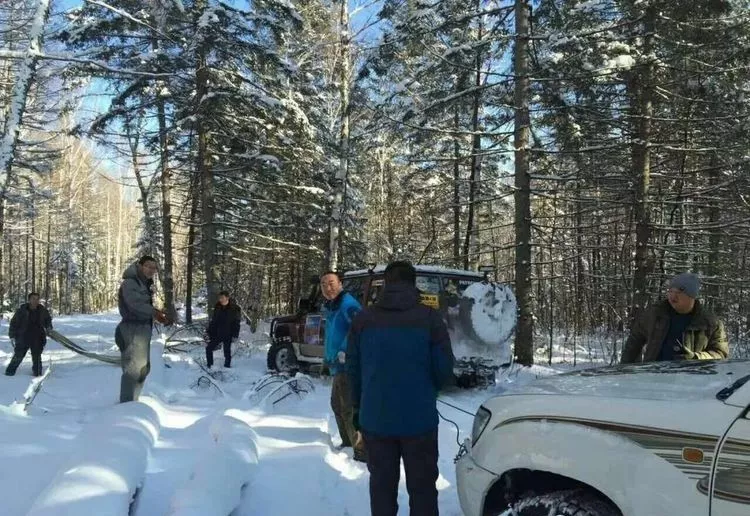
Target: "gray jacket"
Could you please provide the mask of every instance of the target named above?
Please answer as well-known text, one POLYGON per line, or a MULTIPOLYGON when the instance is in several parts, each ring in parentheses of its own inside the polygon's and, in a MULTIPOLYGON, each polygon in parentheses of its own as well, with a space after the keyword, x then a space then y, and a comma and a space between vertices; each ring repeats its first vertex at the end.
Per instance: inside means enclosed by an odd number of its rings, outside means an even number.
POLYGON ((150 280, 139 274, 138 263, 134 263, 123 272, 123 279, 118 292, 118 307, 123 322, 127 322, 147 324, 151 324, 153 320, 153 315, 152 294, 151 290, 154 280, 150 280))

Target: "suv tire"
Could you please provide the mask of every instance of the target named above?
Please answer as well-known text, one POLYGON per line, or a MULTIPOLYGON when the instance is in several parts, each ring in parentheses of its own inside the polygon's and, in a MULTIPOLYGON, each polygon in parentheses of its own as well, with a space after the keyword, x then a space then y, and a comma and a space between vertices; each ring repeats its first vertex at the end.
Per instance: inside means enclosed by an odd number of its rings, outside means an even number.
POLYGON ((551 514, 558 516, 621 516, 621 512, 606 501, 588 491, 581 489, 558 491, 540 495, 530 493, 522 497, 520 501, 515 504, 509 514, 517 516, 547 516, 551 514))
POLYGON ((267 355, 267 370, 276 371, 280 373, 288 372, 292 372, 298 369, 298 366, 294 349, 292 345, 288 343, 284 343, 280 344, 272 344, 267 355))

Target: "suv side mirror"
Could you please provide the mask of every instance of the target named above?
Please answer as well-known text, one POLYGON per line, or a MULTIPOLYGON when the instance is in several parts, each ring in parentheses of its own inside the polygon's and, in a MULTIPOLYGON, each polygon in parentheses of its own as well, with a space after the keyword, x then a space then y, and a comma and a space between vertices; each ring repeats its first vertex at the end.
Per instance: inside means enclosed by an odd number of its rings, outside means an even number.
POLYGON ((298 313, 305 313, 311 311, 312 307, 312 304, 309 299, 305 298, 301 298, 298 303, 298 313))

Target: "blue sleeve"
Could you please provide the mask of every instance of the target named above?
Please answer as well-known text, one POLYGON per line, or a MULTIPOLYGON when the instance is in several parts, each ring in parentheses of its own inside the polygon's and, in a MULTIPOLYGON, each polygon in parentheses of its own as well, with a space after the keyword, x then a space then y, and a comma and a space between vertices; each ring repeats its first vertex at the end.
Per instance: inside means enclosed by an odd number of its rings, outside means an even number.
POLYGON ((356 323, 352 328, 348 336, 348 345, 346 351, 347 356, 346 363, 346 371, 350 382, 351 398, 352 405, 355 410, 359 409, 361 397, 361 384, 362 386, 361 375, 360 342, 361 331, 356 323))
POLYGON ((440 390, 454 382, 454 376, 453 370, 454 364, 454 358, 449 334, 441 316, 437 311, 431 310, 430 331, 431 363, 432 375, 436 390, 440 390))
POLYGON ((362 310, 361 304, 351 295, 347 295, 345 298, 346 302, 345 306, 342 306, 342 315, 346 324, 346 330, 347 334, 341 342, 339 351, 347 351, 348 347, 348 336, 354 319, 362 310))

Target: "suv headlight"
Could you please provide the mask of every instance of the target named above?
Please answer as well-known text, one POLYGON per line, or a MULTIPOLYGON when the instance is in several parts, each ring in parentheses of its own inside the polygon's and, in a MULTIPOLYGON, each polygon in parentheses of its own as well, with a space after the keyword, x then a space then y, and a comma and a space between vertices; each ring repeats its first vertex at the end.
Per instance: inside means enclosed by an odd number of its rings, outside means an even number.
POLYGON ((474 445, 477 441, 485 429, 491 418, 491 412, 484 407, 480 407, 477 412, 474 419, 472 430, 472 445, 474 445))

